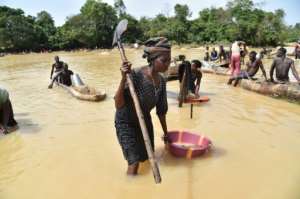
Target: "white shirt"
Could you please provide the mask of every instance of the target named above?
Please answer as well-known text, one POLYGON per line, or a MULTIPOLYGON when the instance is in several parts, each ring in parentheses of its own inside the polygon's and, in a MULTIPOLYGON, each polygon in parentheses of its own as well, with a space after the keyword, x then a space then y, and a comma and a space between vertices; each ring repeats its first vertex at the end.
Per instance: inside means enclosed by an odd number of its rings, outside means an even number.
POLYGON ((240 50, 241 50, 238 44, 238 41, 235 41, 232 45, 231 52, 232 50, 232 55, 240 55, 240 50))

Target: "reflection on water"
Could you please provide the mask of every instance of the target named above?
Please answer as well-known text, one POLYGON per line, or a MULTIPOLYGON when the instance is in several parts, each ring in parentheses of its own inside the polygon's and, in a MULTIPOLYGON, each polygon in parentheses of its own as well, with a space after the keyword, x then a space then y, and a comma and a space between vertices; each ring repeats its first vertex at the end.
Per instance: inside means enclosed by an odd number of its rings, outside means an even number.
MULTIPOLYGON (((16 133, 0 137, 0 199, 38 198, 71 198, 75 199, 90 198, 181 198, 263 198, 299 198, 300 168, 299 156, 300 152, 300 106, 226 85, 226 78, 205 73, 201 87, 202 95, 208 95, 210 102, 194 106, 194 118, 190 119, 190 106, 185 104, 182 108, 178 108, 177 99, 178 85, 176 81, 168 83, 169 112, 167 118, 169 129, 187 129, 201 133, 212 139, 214 146, 211 152, 202 157, 191 161, 175 158, 166 151, 160 138, 162 131, 155 115, 153 115, 156 133, 156 155, 159 161, 163 181, 161 185, 155 185, 149 163, 143 163, 140 171, 141 175, 131 179, 125 175, 126 165, 116 138, 113 121, 114 115, 113 96, 120 78, 119 70, 120 60, 118 52, 115 50, 103 52, 98 51, 69 53, 63 52, 57 53, 61 59, 69 64, 70 69, 80 74, 85 83, 107 91, 108 97, 105 101, 98 103, 83 102, 73 98, 65 90, 55 87, 51 90, 47 89, 50 75, 50 68, 55 54, 39 54, 7 56, 0 58, 0 84, 9 90, 20 128, 16 133)), ((135 66, 146 64, 141 57, 143 51, 128 49, 127 56, 135 66)), ((186 54, 188 59, 204 57, 199 49, 174 50, 173 55, 186 54)), ((264 60, 265 65, 269 67, 271 60, 264 60)))

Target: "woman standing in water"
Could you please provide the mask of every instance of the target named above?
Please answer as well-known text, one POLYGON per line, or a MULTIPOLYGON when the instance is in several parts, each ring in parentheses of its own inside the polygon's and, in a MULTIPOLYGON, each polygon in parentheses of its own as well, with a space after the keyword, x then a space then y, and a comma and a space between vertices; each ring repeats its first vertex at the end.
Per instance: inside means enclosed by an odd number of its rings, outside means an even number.
POLYGON ((151 142, 152 147, 154 150, 154 137, 153 126, 150 113, 153 108, 156 107, 156 112, 159 118, 164 134, 164 141, 167 142, 167 135, 166 114, 168 109, 166 89, 166 83, 163 77, 159 73, 167 72, 171 59, 171 48, 166 38, 153 38, 145 42, 145 46, 143 58, 147 58, 148 65, 137 69, 131 70, 131 63, 127 62, 123 62, 121 69, 122 78, 118 89, 115 95, 115 104, 116 110, 115 121, 115 125, 117 136, 123 152, 124 156, 128 163, 127 175, 136 175, 139 167, 139 163, 148 159, 147 151, 146 150, 142 133, 132 98, 130 94, 128 86, 126 83, 126 74, 131 73, 135 89, 138 96, 142 111, 144 115, 144 118, 151 142))

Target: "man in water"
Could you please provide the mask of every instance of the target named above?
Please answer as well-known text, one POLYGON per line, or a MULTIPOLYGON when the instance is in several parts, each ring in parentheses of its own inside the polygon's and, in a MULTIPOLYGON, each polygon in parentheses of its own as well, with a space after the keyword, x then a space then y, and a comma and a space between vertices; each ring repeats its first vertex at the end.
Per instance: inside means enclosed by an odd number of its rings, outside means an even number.
POLYGON ((210 61, 211 60, 212 61, 216 61, 218 58, 218 53, 213 46, 211 53, 210 61))
POLYGON ((47 87, 50 89, 52 88, 55 81, 58 82, 60 81, 60 78, 63 72, 65 67, 67 64, 63 63, 65 62, 60 61, 58 56, 55 56, 55 62, 52 66, 51 73, 50 77, 51 81, 50 85, 47 87), (53 75, 54 72, 54 77, 53 75))
POLYGON ((209 61, 210 59, 209 50, 209 46, 206 46, 205 51, 204 61, 209 61))
POLYGON ((267 78, 265 70, 262 62, 261 59, 257 58, 256 59, 257 54, 255 51, 251 51, 249 55, 249 62, 246 63, 247 67, 246 71, 242 71, 237 77, 231 77, 228 82, 229 86, 233 81, 235 81, 234 86, 238 86, 237 85, 241 79, 247 79, 256 80, 254 77, 257 73, 259 69, 260 68, 266 81, 267 81, 267 78))
POLYGON ((5 89, 0 87, 0 132, 6 134, 18 128, 17 123, 14 118, 14 115, 11 102, 9 98, 9 94, 7 90, 5 89))
POLYGON ((61 76, 62 77, 62 81, 61 83, 67 86, 71 86, 72 85, 71 76, 74 74, 73 71, 72 71, 68 69, 68 65, 65 65, 64 70, 61 76))
POLYGON ((219 48, 219 60, 221 63, 223 59, 224 61, 227 60, 228 57, 227 56, 224 48, 223 45, 220 45, 219 48))
POLYGON ((178 67, 178 77, 180 86, 179 97, 179 107, 182 107, 182 102, 183 104, 184 99, 188 92, 188 85, 192 84, 191 83, 189 78, 191 75, 191 66, 190 62, 185 60, 185 56, 183 55, 179 55, 179 59, 181 62, 178 67))
POLYGON ((271 66, 270 73, 270 78, 272 82, 275 82, 273 78, 274 70, 276 71, 276 78, 278 83, 288 83, 289 81, 289 70, 291 69, 294 76, 298 83, 300 84, 300 80, 299 75, 295 67, 294 62, 293 60, 287 57, 286 56, 286 49, 282 47, 280 48, 279 48, 277 53, 277 57, 275 57, 271 66))
POLYGON ((202 65, 202 63, 198 60, 192 60, 191 69, 190 83, 189 87, 189 91, 190 91, 196 96, 194 97, 199 97, 199 93, 200 85, 202 77, 202 73, 200 69, 201 69, 202 65))

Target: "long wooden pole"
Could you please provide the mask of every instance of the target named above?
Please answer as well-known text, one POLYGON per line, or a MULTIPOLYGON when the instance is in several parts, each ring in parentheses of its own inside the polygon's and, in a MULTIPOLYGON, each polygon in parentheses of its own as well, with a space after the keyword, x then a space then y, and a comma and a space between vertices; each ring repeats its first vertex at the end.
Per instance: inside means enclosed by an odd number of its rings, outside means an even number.
MULTIPOLYGON (((156 184, 161 183, 161 178, 159 168, 157 163, 154 157, 154 153, 152 148, 151 143, 146 125, 144 118, 143 112, 142 112, 138 97, 135 91, 134 85, 132 80, 131 78, 131 74, 126 74, 126 78, 129 88, 131 96, 132 96, 135 108, 138 118, 142 132, 148 156, 152 169, 156 184)), ((118 48, 120 52, 122 61, 126 63, 127 59, 125 55, 124 49, 119 40, 118 42, 118 48)))

